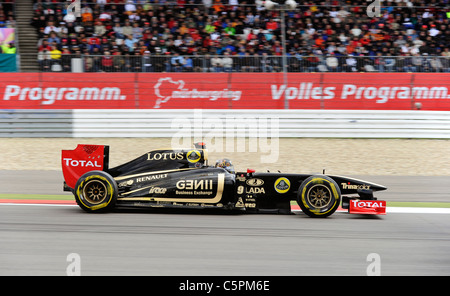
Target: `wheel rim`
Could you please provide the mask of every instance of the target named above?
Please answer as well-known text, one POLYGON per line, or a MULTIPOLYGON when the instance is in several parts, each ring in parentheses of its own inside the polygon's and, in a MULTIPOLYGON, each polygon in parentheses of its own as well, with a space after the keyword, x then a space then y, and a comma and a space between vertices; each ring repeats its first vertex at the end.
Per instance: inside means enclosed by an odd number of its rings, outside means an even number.
POLYGON ((99 204, 103 202, 106 199, 107 195, 107 189, 105 185, 103 183, 96 180, 91 180, 93 181, 90 181, 84 186, 83 193, 84 196, 87 201, 92 204, 99 204))
POLYGON ((332 200, 332 196, 331 192, 329 188, 325 186, 320 184, 315 185, 309 189, 307 196, 308 201, 310 205, 317 209, 321 209, 325 208, 330 204, 332 200))

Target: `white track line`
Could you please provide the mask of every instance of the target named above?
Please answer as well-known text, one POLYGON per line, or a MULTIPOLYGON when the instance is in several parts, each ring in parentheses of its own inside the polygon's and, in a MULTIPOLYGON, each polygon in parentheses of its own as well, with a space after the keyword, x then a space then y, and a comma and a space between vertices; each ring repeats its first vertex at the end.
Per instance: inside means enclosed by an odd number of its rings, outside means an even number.
MULTIPOLYGON (((409 207, 387 207, 386 210, 387 213, 397 213, 418 214, 450 214, 450 208, 429 208, 409 207)), ((25 204, 5 203, 0 203, 0 206, 35 206, 46 207, 44 206, 51 207, 78 207, 78 205, 58 204, 25 204)), ((301 210, 292 210, 292 212, 301 212, 301 210)), ((342 213, 346 213, 346 211, 337 211, 342 213)))
POLYGON ((52 207, 78 207, 78 205, 70 204, 35 204, 17 203, 0 203, 0 206, 36 206, 45 207, 43 206, 52 207))
POLYGON ((410 213, 414 214, 418 213, 423 214, 421 213, 438 214, 450 214, 450 208, 426 208, 406 207, 387 207, 386 210, 387 213, 410 213))
MULTIPOLYGON (((388 207, 386 208, 386 212, 387 214, 396 213, 417 214, 450 214, 450 208, 430 208, 408 207, 388 207)), ((338 211, 335 212, 338 213, 347 213, 347 211, 345 210, 338 211)), ((292 212, 301 212, 301 210, 292 210, 292 212)))

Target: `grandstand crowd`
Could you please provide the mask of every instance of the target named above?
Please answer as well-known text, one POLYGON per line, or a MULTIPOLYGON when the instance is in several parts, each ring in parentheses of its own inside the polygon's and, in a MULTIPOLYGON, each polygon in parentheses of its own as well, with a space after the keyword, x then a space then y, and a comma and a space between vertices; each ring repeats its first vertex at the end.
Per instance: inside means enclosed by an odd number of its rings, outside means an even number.
MULTIPOLYGON (((241 71, 269 72, 282 70, 281 16, 280 11, 270 11, 252 1, 228 0, 90 0, 95 3, 82 2, 80 19, 73 23, 65 21, 67 3, 47 2, 36 0, 34 6, 34 16, 31 23, 39 37, 38 58, 42 71, 51 71, 55 64, 60 65, 59 71, 70 71, 72 57, 83 57, 85 71, 152 72, 210 71, 214 72, 241 71)), ((371 69, 378 71, 425 72, 450 72, 450 17, 449 0, 395 0, 382 2, 381 16, 373 18, 366 16, 366 6, 371 3, 363 0, 352 0, 344 1, 333 0, 329 1, 302 1, 295 10, 286 12, 286 50, 288 57, 288 71, 364 71, 371 69)))
MULTIPOLYGON (((0 0, 0 28, 15 28, 16 26, 14 11, 14 6, 13 4, 14 0, 0 0)), ((5 54, 16 53, 16 48, 14 42, 10 42, 8 43, 4 42, 0 42, 0 54, 5 54)))

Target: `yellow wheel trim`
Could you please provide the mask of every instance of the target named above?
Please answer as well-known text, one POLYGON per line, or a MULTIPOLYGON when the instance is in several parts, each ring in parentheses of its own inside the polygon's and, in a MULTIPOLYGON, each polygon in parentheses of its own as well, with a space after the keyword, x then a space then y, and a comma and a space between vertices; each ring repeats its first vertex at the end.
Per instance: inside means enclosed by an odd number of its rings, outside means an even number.
POLYGON ((105 178, 101 176, 97 175, 93 175, 88 177, 84 180, 81 183, 78 187, 76 193, 80 202, 87 208, 91 209, 92 210, 97 210, 106 207, 111 202, 112 198, 108 198, 110 199, 105 203, 93 206, 89 206, 84 203, 82 198, 79 197, 83 196, 81 194, 81 189, 85 183, 86 182, 94 178, 96 178, 105 181, 107 185, 107 194, 112 194, 113 190, 112 184, 105 178))
POLYGON ((323 215, 329 213, 335 206, 339 201, 339 195, 335 186, 333 183, 325 179, 319 178, 314 178, 306 184, 303 188, 301 197, 303 205, 311 211, 317 215, 323 215), (306 194, 306 190, 307 186, 311 183, 320 184, 324 184, 322 183, 327 182, 330 186, 332 191, 335 198, 335 202, 331 208, 327 211, 323 212, 321 212, 318 210, 311 210, 306 202, 306 198, 305 196, 306 194))

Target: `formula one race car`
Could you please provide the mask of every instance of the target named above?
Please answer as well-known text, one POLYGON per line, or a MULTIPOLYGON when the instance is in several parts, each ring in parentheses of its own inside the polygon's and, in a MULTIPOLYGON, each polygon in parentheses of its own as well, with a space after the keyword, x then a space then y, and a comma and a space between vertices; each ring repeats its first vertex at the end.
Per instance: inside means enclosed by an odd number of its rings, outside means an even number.
POLYGON ((208 154, 204 143, 195 143, 194 148, 175 150, 168 149, 151 151, 129 162, 109 169, 109 146, 91 145, 80 145, 74 150, 62 150, 62 168, 65 181, 63 190, 72 192, 78 205, 87 212, 107 211, 116 208, 126 207, 191 208, 240 210, 252 213, 291 213, 291 201, 296 201, 304 213, 311 217, 327 217, 334 213, 339 206, 351 213, 372 214, 386 214, 386 201, 377 201, 372 192, 388 189, 381 185, 346 177, 321 174, 316 175, 306 174, 258 173, 250 169, 245 172, 235 172, 232 163, 227 159, 219 161, 213 166, 208 165, 208 154))

